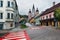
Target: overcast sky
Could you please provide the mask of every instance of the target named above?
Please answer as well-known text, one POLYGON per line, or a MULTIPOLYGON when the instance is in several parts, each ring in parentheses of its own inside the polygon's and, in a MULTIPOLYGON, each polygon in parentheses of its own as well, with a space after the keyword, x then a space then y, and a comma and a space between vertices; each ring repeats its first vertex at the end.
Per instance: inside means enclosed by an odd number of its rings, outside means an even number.
POLYGON ((38 8, 39 10, 39 12, 46 10, 46 9, 51 7, 52 6, 54 5, 52 3, 55 1, 56 3, 56 4, 60 2, 60 0, 20 0, 16 0, 18 5, 19 11, 20 14, 25 15, 25 14, 28 15, 28 12, 30 8, 31 10, 34 3, 35 9, 38 8))

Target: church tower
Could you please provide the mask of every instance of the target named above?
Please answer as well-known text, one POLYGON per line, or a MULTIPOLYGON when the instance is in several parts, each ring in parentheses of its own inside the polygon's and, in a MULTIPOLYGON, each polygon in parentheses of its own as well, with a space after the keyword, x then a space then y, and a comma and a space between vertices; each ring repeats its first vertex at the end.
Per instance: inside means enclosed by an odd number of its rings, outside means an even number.
POLYGON ((35 14, 36 17, 39 13, 39 11, 37 7, 35 14))
POLYGON ((32 17, 36 16, 35 15, 35 8, 33 3, 32 12, 32 17))
POLYGON ((28 20, 31 19, 32 15, 31 9, 29 9, 28 16, 28 20))
POLYGON ((33 3, 32 11, 30 8, 28 14, 28 19, 30 23, 35 23, 35 21, 34 17, 38 15, 39 13, 39 11, 37 7, 35 11, 35 7, 33 3))

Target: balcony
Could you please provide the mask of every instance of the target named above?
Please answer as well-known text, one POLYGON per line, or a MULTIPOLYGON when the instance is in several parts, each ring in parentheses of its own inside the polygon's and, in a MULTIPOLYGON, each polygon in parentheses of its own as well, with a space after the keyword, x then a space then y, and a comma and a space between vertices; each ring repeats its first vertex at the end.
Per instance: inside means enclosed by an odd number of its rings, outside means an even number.
POLYGON ((14 8, 14 7, 6 7, 6 11, 13 11, 13 13, 15 9, 14 8))
POLYGON ((15 20, 11 19, 6 19, 6 22, 13 22, 15 20))

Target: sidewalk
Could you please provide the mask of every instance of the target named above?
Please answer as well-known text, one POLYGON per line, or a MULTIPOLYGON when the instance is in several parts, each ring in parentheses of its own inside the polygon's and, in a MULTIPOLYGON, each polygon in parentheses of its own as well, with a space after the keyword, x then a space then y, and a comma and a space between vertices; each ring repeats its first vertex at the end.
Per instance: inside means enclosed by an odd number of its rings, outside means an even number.
POLYGON ((9 31, 12 32, 19 31, 23 30, 19 27, 17 27, 11 30, 9 31))
POLYGON ((49 27, 49 29, 54 29, 52 30, 60 31, 60 29, 55 28, 57 27, 51 26, 40 26, 43 27, 49 27))
POLYGON ((6 33, 10 31, 11 30, 0 30, 0 33, 6 33))
POLYGON ((17 31, 21 30, 21 29, 17 27, 17 28, 8 29, 4 30, 0 30, 0 33, 5 33, 17 31))

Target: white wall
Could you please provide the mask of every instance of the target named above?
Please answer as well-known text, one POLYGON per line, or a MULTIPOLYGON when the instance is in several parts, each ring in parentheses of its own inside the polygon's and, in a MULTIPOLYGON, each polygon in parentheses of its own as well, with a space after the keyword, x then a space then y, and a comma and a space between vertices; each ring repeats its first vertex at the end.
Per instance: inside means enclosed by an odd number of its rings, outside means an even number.
POLYGON ((10 22, 5 22, 4 25, 3 29, 8 29, 16 27, 15 26, 14 22, 10 22), (10 24, 12 23, 13 25, 13 27, 10 27, 10 24))
MULTIPOLYGON (((17 13, 17 11, 14 9, 15 7, 13 8, 12 7, 7 7, 8 4, 7 4, 7 1, 14 2, 14 4, 15 4, 15 1, 14 0, 3 0, 3 7, 0 7, 0 12, 2 12, 3 13, 3 19, 0 19, 0 22, 4 22, 4 26, 3 29, 10 29, 10 28, 14 28, 15 27, 15 22, 14 22, 14 19, 17 19, 14 16, 16 16, 17 13), (10 22, 6 22, 7 21, 7 13, 10 13, 10 18, 11 18, 11 13, 13 13, 13 16, 14 17, 13 20, 12 19, 9 20, 10 22), (11 27, 9 26, 10 24, 13 23, 13 27, 11 27), (12 20, 12 21, 11 21, 12 20)), ((11 6, 12 6, 12 5, 11 6)), ((14 5, 15 6, 15 5, 14 5)))
POLYGON ((49 15, 51 15, 51 18, 54 18, 54 12, 50 12, 52 13, 49 13, 40 17, 41 20, 49 19, 50 19, 49 15), (48 18, 45 17, 48 16, 48 18), (43 18, 44 16, 44 19, 43 18), (43 19, 41 19, 41 18, 42 18, 43 19))

